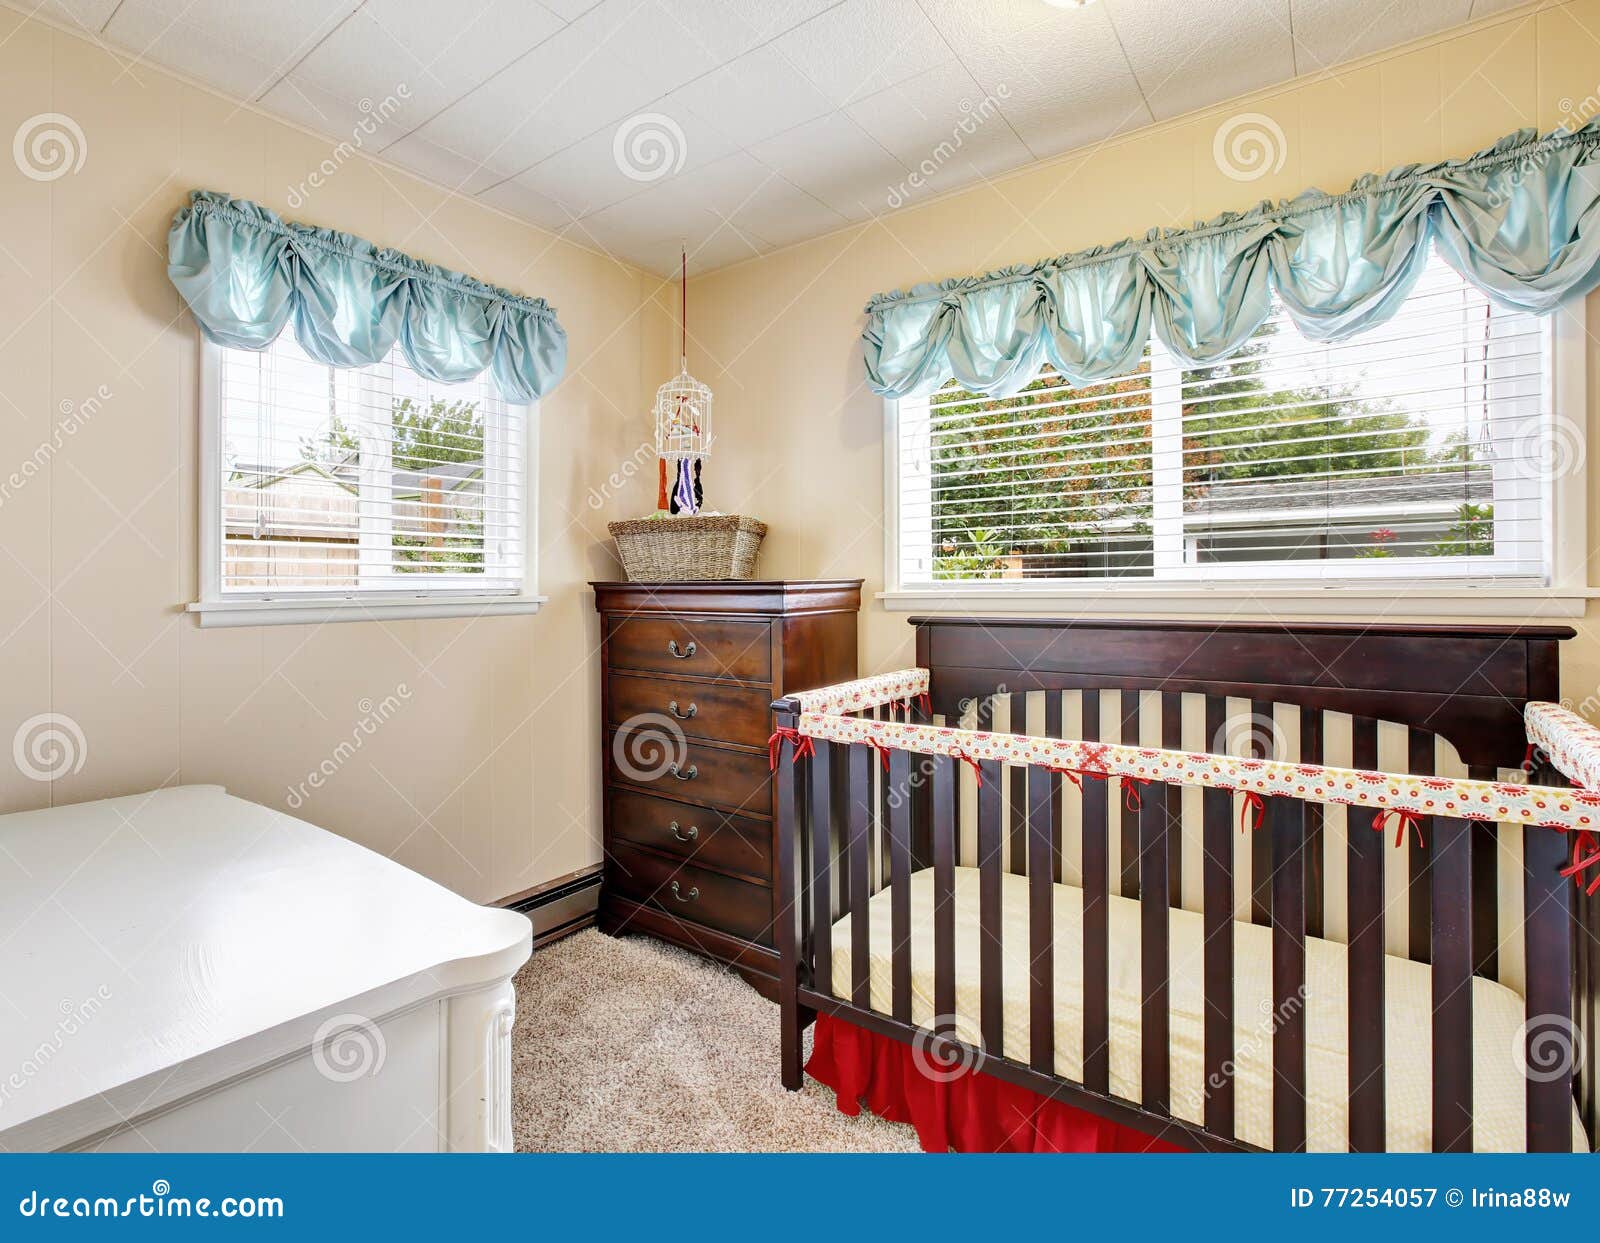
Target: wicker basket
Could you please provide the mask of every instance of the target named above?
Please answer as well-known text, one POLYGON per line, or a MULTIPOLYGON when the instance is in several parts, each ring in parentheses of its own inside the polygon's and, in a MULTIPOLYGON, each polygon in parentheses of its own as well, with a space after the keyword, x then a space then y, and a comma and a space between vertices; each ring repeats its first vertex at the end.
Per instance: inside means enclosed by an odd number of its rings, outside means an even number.
POLYGON ((767 529, 762 522, 738 515, 716 516, 696 515, 611 522, 607 527, 617 543, 619 554, 630 582, 735 579, 753 579, 760 545, 767 529))

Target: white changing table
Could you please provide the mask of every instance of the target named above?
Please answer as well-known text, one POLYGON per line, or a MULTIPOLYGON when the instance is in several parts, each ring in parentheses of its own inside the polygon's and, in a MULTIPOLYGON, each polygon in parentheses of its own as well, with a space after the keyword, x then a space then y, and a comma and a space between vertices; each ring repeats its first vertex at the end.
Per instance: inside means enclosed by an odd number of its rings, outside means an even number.
POLYGON ((510 1150, 510 1050, 514 1003, 511 978, 531 953, 531 924, 515 912, 479 907, 387 858, 279 812, 229 796, 220 786, 195 786, 0 817, 0 1150, 211 1151, 367 1151, 510 1150))

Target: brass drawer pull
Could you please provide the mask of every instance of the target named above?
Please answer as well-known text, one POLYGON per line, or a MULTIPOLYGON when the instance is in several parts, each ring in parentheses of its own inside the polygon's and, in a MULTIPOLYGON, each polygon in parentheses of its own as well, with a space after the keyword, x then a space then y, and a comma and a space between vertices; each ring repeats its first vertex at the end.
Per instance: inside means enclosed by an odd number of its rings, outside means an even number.
POLYGON ((690 641, 684 650, 680 650, 676 640, 669 640, 667 648, 670 655, 678 659, 686 659, 694 656, 698 647, 694 641, 690 641))
POLYGON ((698 886, 692 886, 685 895, 680 892, 680 886, 678 880, 673 880, 670 887, 675 899, 680 902, 689 902, 698 900, 699 894, 698 886))
POLYGON ((673 700, 668 703, 668 710, 671 715, 680 720, 686 720, 694 718, 698 712, 697 704, 690 702, 686 711, 680 711, 678 701, 673 700))
POLYGON ((697 766, 691 763, 686 771, 680 771, 678 764, 672 764, 669 769, 670 774, 676 779, 683 781, 694 779, 698 773, 697 766))
POLYGON ((691 842, 698 838, 698 825, 689 825, 686 833, 680 830, 679 822, 675 820, 670 823, 669 828, 675 839, 681 842, 691 842))

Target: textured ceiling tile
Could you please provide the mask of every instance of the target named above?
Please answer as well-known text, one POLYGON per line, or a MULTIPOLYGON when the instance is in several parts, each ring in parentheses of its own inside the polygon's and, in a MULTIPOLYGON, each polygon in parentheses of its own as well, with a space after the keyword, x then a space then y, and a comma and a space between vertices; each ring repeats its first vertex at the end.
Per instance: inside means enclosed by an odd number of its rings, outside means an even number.
POLYGON ((1295 71, 1289 0, 1236 0, 1226 5, 1197 5, 1191 0, 1105 0, 1105 7, 1153 115, 1160 121, 1294 77, 1295 71))
POLYGON ((987 96, 997 101, 1002 114, 1035 157, 1046 157, 1149 123, 1152 119, 1103 3, 1083 9, 1060 9, 1030 0, 1004 0, 984 5, 967 0, 922 0, 943 35, 957 48, 962 62, 987 96))
POLYGON ((859 220, 893 210, 897 193, 902 193, 908 170, 845 114, 832 113, 752 147, 750 153, 788 180, 851 220, 859 220))
POLYGON ((953 59, 954 53, 915 0, 849 0, 777 39, 772 46, 798 69, 836 106, 842 106, 953 59))
POLYGON ((428 0, 370 0, 365 7, 315 48, 293 72, 292 81, 344 100, 383 99, 403 88, 408 97, 409 130, 429 118, 562 28, 563 21, 541 7, 512 0, 474 0, 468 4, 439 5, 428 0))
POLYGON ((98 33, 118 7, 118 0, 30 0, 23 10, 56 21, 69 28, 81 30, 91 34, 98 33))
POLYGON ((906 200, 937 193, 1027 163, 1032 155, 1006 119, 999 99, 984 92, 963 66, 952 62, 865 99, 846 110, 852 119, 913 174, 907 187, 906 200))
POLYGON ((125 0, 106 26, 105 37, 148 58, 221 87, 238 98, 254 101, 359 7, 356 0, 328 3, 324 0, 279 0, 267 6, 242 0, 210 0, 203 5, 187 0, 125 0))
POLYGON ((1306 73, 1342 63, 1463 22, 1482 13, 1473 13, 1472 0, 1406 0, 1402 4, 1389 0, 1292 0, 1295 41, 1299 72, 1306 73))
POLYGON ((702 118, 717 126, 733 143, 744 147, 831 111, 830 102, 791 64, 769 46, 754 51, 682 88, 676 95, 702 118))
POLYGON ((716 129, 684 109, 672 107, 670 99, 658 105, 663 111, 645 113, 584 139, 530 169, 522 178, 580 217, 640 193, 655 183, 684 178, 692 185, 698 169, 733 153, 734 148, 716 129))

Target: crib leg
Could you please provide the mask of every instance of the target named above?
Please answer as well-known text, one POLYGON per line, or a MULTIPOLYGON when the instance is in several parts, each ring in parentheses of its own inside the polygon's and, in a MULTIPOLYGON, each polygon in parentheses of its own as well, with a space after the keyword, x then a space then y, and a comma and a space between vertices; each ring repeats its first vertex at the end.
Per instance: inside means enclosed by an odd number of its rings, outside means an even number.
POLYGON ((805 1027, 815 1019, 815 1010, 799 1005, 793 989, 784 989, 780 999, 781 1017, 781 1077, 784 1088, 790 1091, 800 1091, 804 1081, 803 1035, 805 1027))

